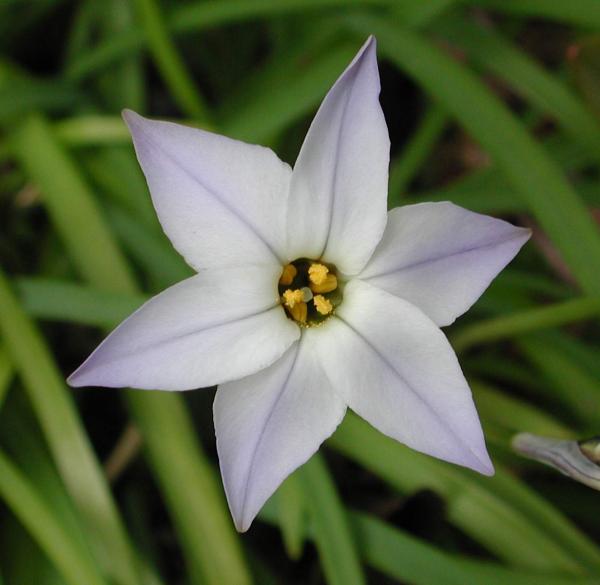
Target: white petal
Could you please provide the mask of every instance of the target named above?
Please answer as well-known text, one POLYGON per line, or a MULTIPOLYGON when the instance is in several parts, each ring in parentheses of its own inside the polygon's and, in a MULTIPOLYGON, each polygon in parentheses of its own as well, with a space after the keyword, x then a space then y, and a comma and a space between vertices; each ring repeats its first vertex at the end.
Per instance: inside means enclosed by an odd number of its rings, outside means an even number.
POLYGON ((249 266, 244 268, 209 269, 171 287, 145 304, 113 331, 69 379, 71 386, 87 386, 91 385, 170 390, 185 390, 209 386, 247 376, 268 366, 281 356, 299 336, 299 328, 287 317, 279 303, 277 289, 279 267, 249 266))
POLYGON ((148 120, 131 111, 125 111, 124 117, 132 134, 138 159, 146 176, 156 210, 163 228, 175 247, 194 269, 251 263, 283 261, 285 248, 285 214, 291 169, 269 149, 234 140, 205 131, 167 122, 148 120))
POLYGON ((478 299, 498 273, 510 262, 530 236, 530 231, 491 217, 472 212, 448 202, 411 205, 391 210, 388 215, 388 224, 382 240, 360 277, 374 285, 409 301, 420 308, 439 326, 449 325, 478 299))
POLYGON ((383 433, 419 451, 489 474, 494 472, 487 453, 482 432, 470 391, 454 353, 442 332, 425 314, 409 303, 359 280, 354 280, 345 287, 344 299, 337 312, 337 318, 331 319, 323 326, 310 331, 311 337, 324 368, 335 389, 351 408, 383 433))
POLYGON ((219 386, 214 404, 214 415, 219 461, 230 509, 238 531, 246 531, 264 503, 291 472, 308 460, 324 440, 330 436, 342 419, 346 408, 343 402, 332 390, 314 355, 312 346, 304 341, 304 334, 301 341, 293 345, 281 359, 270 367, 250 377, 219 386))
POLYGON ((389 139, 386 125, 378 98, 380 87, 376 56, 376 41, 371 36, 327 95, 310 127, 292 174, 288 212, 288 253, 291 259, 300 257, 321 258, 334 263, 345 274, 355 274, 363 268, 381 238, 385 225, 389 155, 389 139))

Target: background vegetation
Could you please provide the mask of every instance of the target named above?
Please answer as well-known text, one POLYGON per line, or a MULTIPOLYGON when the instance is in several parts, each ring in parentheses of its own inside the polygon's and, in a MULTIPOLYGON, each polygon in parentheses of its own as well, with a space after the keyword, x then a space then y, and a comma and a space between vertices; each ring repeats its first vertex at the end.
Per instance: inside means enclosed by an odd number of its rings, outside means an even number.
POLYGON ((597 222, 600 205, 600 2, 596 0, 181 0, 4 0, 0 5, 0 302, 0 582, 15 585, 306 584, 579 585, 600 583, 600 495, 510 451, 509 440, 520 429, 558 437, 584 437, 600 432, 600 233, 597 222), (392 137, 390 207, 420 200, 446 200, 534 228, 534 238, 470 313, 447 330, 474 391, 498 474, 491 479, 416 453, 388 439, 351 414, 317 456, 285 482, 246 535, 235 534, 218 478, 211 415, 212 390, 181 394, 67 388, 64 379, 110 329, 148 296, 191 273, 161 233, 119 112, 124 106, 152 116, 177 119, 251 142, 270 145, 292 163, 314 111, 336 77, 370 33, 378 36, 383 106, 392 137))

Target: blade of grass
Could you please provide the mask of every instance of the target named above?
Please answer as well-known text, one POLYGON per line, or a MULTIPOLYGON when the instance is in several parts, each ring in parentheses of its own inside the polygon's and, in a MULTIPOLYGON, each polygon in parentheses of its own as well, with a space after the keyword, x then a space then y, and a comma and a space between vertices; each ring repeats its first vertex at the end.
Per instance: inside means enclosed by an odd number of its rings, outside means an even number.
MULTIPOLYGON (((166 17, 167 29, 177 34, 204 30, 211 27, 221 26, 231 23, 282 16, 291 16, 298 13, 313 12, 368 5, 379 6, 396 6, 399 0, 229 0, 217 2, 194 3, 181 6, 166 17)), ((82 55, 66 69, 65 77, 72 81, 79 81, 126 55, 130 55, 144 48, 148 42, 147 38, 141 30, 135 29, 115 36, 82 55)), ((427 15, 423 15, 412 24, 424 25, 427 15)), ((421 4, 415 0, 409 0, 413 4, 421 4)), ((430 16, 435 16, 438 12, 432 11, 430 16)))
POLYGON ((391 162, 390 169, 389 184, 388 207, 393 208, 401 203, 402 197, 410 183, 414 178, 438 141, 447 124, 447 116, 444 109, 433 103, 427 109, 417 129, 399 155, 391 162))
POLYGON ((285 480, 277 490, 275 496, 277 503, 278 514, 280 521, 280 527, 285 548, 290 559, 299 560, 302 554, 304 539, 306 519, 306 507, 303 500, 300 482, 296 474, 292 474, 285 480))
MULTIPOLYGON (((251 580, 221 492, 218 488, 193 431, 193 427, 180 397, 172 393, 138 392, 127 392, 128 403, 138 425, 143 432, 149 459, 179 532, 186 561, 195 581, 217 585, 244 585, 251 580)), ((33 126, 26 120, 23 133, 29 140, 15 141, 15 150, 19 159, 26 162, 32 175, 40 178, 39 185, 53 222, 72 259, 76 261, 79 270, 91 284, 105 290, 135 294, 136 286, 127 269, 120 273, 102 274, 105 266, 126 265, 94 202, 93 196, 78 170, 53 136, 50 126, 40 118, 35 118, 33 126), (48 158, 56 163, 51 175, 46 169, 48 158), (109 244, 99 251, 97 241, 90 234, 109 244), (69 201, 63 201, 65 188, 69 188, 69 201), (60 177, 67 177, 68 183, 61 184, 60 177)))
POLYGON ((0 344, 0 410, 1 408, 9 389, 14 373, 12 365, 8 356, 6 350, 2 344, 0 344))
MULTIPOLYGON (((350 510, 348 516, 362 558, 366 564, 386 575, 414 585, 461 585, 468 584, 505 585, 509 582, 513 585, 595 585, 595 577, 587 578, 557 575, 547 572, 533 572, 511 569, 493 562, 476 560, 455 554, 449 554, 432 545, 371 515, 350 510)), ((274 524, 280 521, 274 507, 267 504, 260 514, 261 520, 274 524)), ((306 538, 314 539, 314 534, 309 527, 306 532, 306 538)))
POLYGON ((448 39, 466 51, 469 59, 507 82, 511 87, 536 106, 559 122, 575 141, 579 141, 594 156, 600 161, 600 123, 577 96, 555 76, 548 72, 539 64, 490 27, 484 28, 459 18, 453 19, 446 18, 434 27, 448 39))
POLYGON ((60 141, 71 147, 83 147, 117 143, 128 144, 131 140, 129 132, 123 121, 120 117, 111 115, 99 115, 95 114, 68 118, 55 123, 54 130, 57 137, 60 141))
POLYGON ((573 360, 558 347, 553 344, 551 339, 538 335, 517 340, 517 346, 542 375, 547 383, 545 387, 546 392, 551 394, 583 425, 587 425, 588 430, 593 433, 597 432, 597 428, 600 421, 600 384, 596 378, 573 360))
POLYGON ((100 211, 92 196, 75 200, 77 193, 88 191, 82 179, 72 166, 67 156, 60 147, 48 124, 41 116, 33 115, 24 121, 13 137, 12 146, 17 156, 31 179, 46 193, 53 193, 45 198, 44 202, 71 252, 72 258, 79 272, 105 290, 113 289, 119 292, 127 292, 131 290, 133 276, 125 262, 118 253, 114 242, 104 230, 98 226, 98 221, 86 223, 81 218, 101 216, 100 211), (91 245, 81 246, 82 241, 91 245))
POLYGON ((335 448, 391 484, 402 493, 410 493, 419 489, 432 489, 445 498, 450 521, 492 552, 512 565, 533 570, 560 571, 572 573, 597 572, 600 568, 600 550, 555 509, 523 484, 496 466, 496 477, 489 479, 413 451, 379 433, 353 414, 349 414, 328 443, 335 448))
POLYGON ((127 146, 115 146, 103 148, 81 157, 83 166, 94 182, 109 199, 136 217, 140 224, 153 230, 158 234, 163 235, 148 193, 146 182, 138 163, 128 144, 127 146), (109 168, 111 173, 106 173, 109 168))
POLYGON ((526 17, 534 17, 551 19, 563 24, 569 23, 584 28, 600 29, 600 4, 594 0, 571 0, 566 2, 551 0, 464 0, 466 3, 485 8, 489 8, 510 14, 526 17))
POLYGON ((61 573, 66 583, 73 585, 106 585, 106 581, 102 579, 87 552, 76 539, 71 539, 51 509, 47 507, 33 485, 26 479, 2 452, 0 452, 0 495, 61 573))
POLYGON ((210 117, 207 106, 194 83, 175 47, 164 24, 164 17, 159 6, 155 0, 135 0, 135 4, 144 29, 151 53, 158 69, 166 84, 174 100, 186 115, 205 124, 209 124, 210 117))
MULTIPOLYGON (((69 322, 99 327, 110 328, 115 326, 143 304, 148 299, 146 295, 115 293, 99 290, 93 287, 73 283, 69 281, 63 281, 35 277, 17 279, 15 284, 24 308, 30 315, 36 318, 69 322)), ((0 356, 0 374, 2 362, 0 356)))
MULTIPOLYGON (((126 56, 112 67, 96 78, 96 83, 103 97, 104 102, 110 110, 117 112, 126 107, 134 110, 143 113, 146 106, 146 86, 142 56, 138 54, 133 54, 126 56)), ((124 2, 120 0, 106 0, 101 3, 96 3, 100 13, 98 18, 101 30, 101 38, 110 38, 117 33, 130 31, 135 21, 135 8, 133 2, 124 2)))
POLYGON ((108 220, 115 233, 129 254, 143 269, 149 276, 151 290, 161 290, 192 275, 193 272, 181 257, 176 253, 164 234, 157 234, 143 225, 131 215, 115 206, 111 206, 108 211, 108 220))
POLYGON ((306 464, 299 469, 298 476, 303 492, 303 498, 309 511, 315 543, 319 553, 328 585, 358 585, 366 583, 358 558, 355 545, 352 540, 345 511, 340 501, 336 490, 327 468, 320 454, 315 454, 306 464))
POLYGON ((485 320, 479 321, 460 330, 451 337, 452 345, 457 352, 464 352, 475 344, 487 343, 524 334, 542 329, 557 327, 571 323, 600 316, 600 298, 580 298, 566 301, 485 320))
POLYGON ((262 87, 252 95, 244 97, 243 105, 235 109, 231 108, 219 129, 226 135, 259 143, 269 143, 276 134, 292 122, 316 107, 328 89, 356 52, 356 43, 345 42, 330 48, 320 55, 313 56, 310 60, 298 61, 294 56, 286 63, 275 62, 275 69, 262 74, 263 82, 262 87))
POLYGON ((527 430, 533 433, 560 438, 573 438, 573 431, 541 409, 479 380, 469 379, 469 384, 473 391, 474 399, 479 413, 484 422, 490 422, 504 430, 504 435, 507 440, 517 432, 527 430))
POLYGON ((65 484, 85 522, 96 557, 108 575, 118 583, 135 585, 139 583, 133 554, 115 505, 99 465, 80 422, 72 399, 53 360, 38 331, 24 313, 10 290, 8 282, 0 270, 0 327, 10 356, 23 382, 65 484))
POLYGON ((78 105, 83 101, 82 94, 69 84, 54 80, 50 81, 32 78, 17 70, 9 63, 0 58, 0 124, 10 124, 19 116, 24 115, 33 110, 39 109, 48 112, 58 112, 65 111, 78 105))
POLYGON ((361 552, 367 562, 379 571, 403 581, 407 581, 416 585, 463 585, 467 583, 491 585, 532 585, 537 582, 546 585, 593 585, 595 578, 578 578, 539 573, 518 572, 489 562, 477 561, 454 555, 444 553, 408 534, 395 529, 380 520, 362 513, 352 512, 351 517, 352 524, 357 536, 361 552))
POLYGON ((492 156, 519 194, 524 199, 562 255, 585 292, 591 296, 600 295, 600 280, 597 276, 600 266, 600 233, 581 201, 566 180, 561 171, 508 110, 472 73, 418 35, 388 22, 382 18, 363 16, 346 20, 352 28, 362 34, 368 31, 376 35, 383 53, 395 64, 412 77, 458 120, 482 145, 492 156))

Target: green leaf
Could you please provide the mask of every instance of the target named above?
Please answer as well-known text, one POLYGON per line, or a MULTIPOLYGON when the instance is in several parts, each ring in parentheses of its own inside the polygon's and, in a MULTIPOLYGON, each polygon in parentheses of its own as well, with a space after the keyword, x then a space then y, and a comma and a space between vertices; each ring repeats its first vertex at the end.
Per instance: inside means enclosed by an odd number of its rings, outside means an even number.
MULTIPOLYGON (((188 566, 196 581, 219 585, 244 585, 251 580, 223 498, 214 483, 212 472, 200 448, 181 398, 173 393, 138 392, 126 393, 130 408, 144 436, 148 456, 159 484, 166 498, 178 530, 188 566)), ((88 282, 103 290, 134 294, 137 289, 129 270, 98 210, 91 192, 77 168, 52 134, 52 130, 43 119, 37 117, 24 123, 16 149, 31 176, 36 178, 56 229, 78 269, 88 282)))
POLYGON ((600 4, 595 0, 571 0, 567 1, 545 0, 463 0, 467 3, 484 8, 491 8, 504 13, 531 17, 546 18, 564 24, 568 23, 585 28, 600 28, 600 4))
POLYGON ((108 328, 114 327, 127 317, 149 298, 144 295, 135 295, 109 292, 67 281, 52 280, 39 278, 21 278, 16 281, 16 286, 25 310, 32 316, 37 318, 77 323, 87 325, 108 328))
POLYGON ((106 581, 100 576, 87 551, 82 547, 77 539, 72 539, 52 510, 45 504, 33 485, 19 471, 1 451, 0 453, 0 496, 6 503, 58 569, 67 583, 71 585, 107 585, 106 581))
POLYGON ((349 527, 347 517, 325 463, 319 454, 315 454, 304 466, 300 468, 297 475, 302 486, 305 503, 309 511, 315 543, 319 553, 328 585, 360 585, 366 583, 349 527))
POLYGON ((33 324, 24 313, 10 290, 8 282, 0 271, 0 328, 8 350, 17 371, 22 379, 53 456, 68 490, 84 520, 96 557, 106 573, 118 583, 135 585, 139 583, 136 571, 135 558, 104 477, 77 414, 71 395, 67 389, 47 347, 33 324))
POLYGON ((457 352, 462 352, 476 344, 493 342, 501 339, 513 337, 538 330, 556 327, 600 316, 600 298, 581 298, 553 304, 520 312, 497 317, 483 321, 479 321, 460 330, 451 337, 453 346, 457 352))
POLYGON ((369 565, 390 576, 417 585, 455 585, 474 584, 497 585, 532 585, 538 583, 546 585, 593 585, 595 578, 590 579, 559 576, 546 573, 529 573, 512 570, 490 562, 477 561, 456 555, 447 554, 408 534, 400 531, 371 516, 361 513, 352 512, 351 517, 362 554, 369 565))
POLYGON ((533 570, 562 571, 571 573, 596 572, 600 569, 600 550, 552 506, 497 465, 495 478, 488 478, 418 453, 379 433, 355 415, 349 414, 329 441, 329 444, 386 481, 403 493, 410 493, 422 489, 432 489, 445 498, 449 520, 495 554, 512 565, 533 570))
POLYGON ((560 80, 547 71, 524 52, 505 39, 491 27, 484 28, 460 19, 444 19, 435 28, 443 33, 445 37, 467 52, 468 59, 490 71, 508 84, 531 103, 554 118, 571 135, 572 139, 581 143, 596 159, 600 161, 600 123, 575 94, 560 80))
POLYGON ((29 177, 47 196, 44 203, 70 251, 71 256, 79 272, 86 278, 104 290, 115 290, 119 292, 131 292, 133 285, 133 276, 127 265, 118 252, 114 242, 106 231, 102 228, 98 219, 88 222, 86 218, 97 218, 101 216, 100 210, 91 192, 71 163, 67 155, 60 146, 48 123, 41 116, 32 115, 23 122, 13 138, 12 145, 16 155, 25 168, 29 177))
POLYGON ((135 4, 142 23, 149 47, 157 67, 168 87, 172 96, 183 112, 197 121, 207 123, 210 118, 207 107, 170 38, 164 23, 164 17, 158 4, 155 0, 135 0, 135 4))
POLYGON ((302 495, 301 485, 296 474, 292 474, 286 478, 277 490, 275 496, 282 535, 287 554, 292 560, 298 560, 301 556, 304 542, 306 518, 306 507, 302 495))
POLYGON ((559 346, 555 345, 551 337, 537 335, 518 340, 517 345, 520 349, 542 374, 547 383, 546 392, 555 397, 564 408, 582 424, 587 425, 590 432, 595 433, 600 422, 600 383, 597 378, 574 360, 559 346))
POLYGON ((368 30, 377 36, 383 54, 420 84, 425 90, 433 95, 487 150, 529 207, 561 253, 585 292, 591 296, 600 294, 600 280, 597 275, 600 268, 600 233, 583 204, 566 180, 561 171, 500 100, 496 97, 468 70, 418 35, 380 18, 364 16, 348 20, 352 28, 364 35, 368 30))
POLYGON ((600 116, 600 39, 597 35, 583 40, 576 45, 576 50, 574 56, 568 62, 576 84, 583 97, 597 116, 600 116))
POLYGON ((447 124, 447 116, 444 110, 435 104, 431 104, 427 109, 417 129, 399 155, 391 161, 390 168, 388 206, 391 208, 401 203, 402 195, 411 181, 417 174, 438 141, 447 124))

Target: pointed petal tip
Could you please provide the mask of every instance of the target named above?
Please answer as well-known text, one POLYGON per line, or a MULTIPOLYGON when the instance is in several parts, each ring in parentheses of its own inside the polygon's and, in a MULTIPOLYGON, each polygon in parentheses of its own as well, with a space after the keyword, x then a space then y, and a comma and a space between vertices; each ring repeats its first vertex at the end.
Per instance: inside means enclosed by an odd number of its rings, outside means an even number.
POLYGON ((471 469, 483 475, 490 477, 495 474, 495 469, 493 464, 485 448, 483 452, 484 453, 472 452, 472 456, 470 460, 466 465, 471 469))
POLYGON ((123 109, 121 113, 123 119, 131 134, 133 134, 134 130, 147 120, 142 116, 136 112, 130 109, 123 109))
POLYGON ((358 51, 354 61, 354 64, 363 59, 364 58, 372 58, 376 63, 377 41, 375 36, 370 35, 358 51))
POLYGON ((71 373, 66 379, 67 386, 74 388, 82 387, 88 385, 85 380, 83 375, 81 371, 84 364, 81 364, 78 368, 71 373))
POLYGON ((233 519, 236 530, 238 533, 242 534, 248 531, 252 524, 253 518, 249 520, 241 518, 237 518, 233 515, 233 519))

